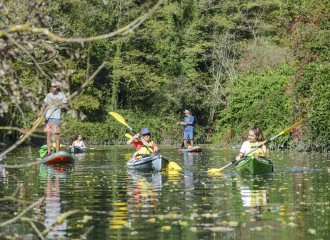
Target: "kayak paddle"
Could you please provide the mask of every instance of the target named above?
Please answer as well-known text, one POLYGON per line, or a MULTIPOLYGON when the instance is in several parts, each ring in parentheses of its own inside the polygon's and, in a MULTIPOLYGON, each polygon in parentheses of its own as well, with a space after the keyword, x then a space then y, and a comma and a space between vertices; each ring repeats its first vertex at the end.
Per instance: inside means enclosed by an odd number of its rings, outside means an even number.
MULTIPOLYGON (((35 129, 40 122, 42 122, 43 118, 44 117, 39 117, 27 130, 26 132, 22 134, 16 142, 10 147, 6 150, 0 153, 0 155, 4 154, 2 155, 4 156, 0 157, 0 161, 2 161, 6 156, 8 152, 12 150, 13 146, 21 139, 22 139, 22 137, 24 142, 25 138, 23 138, 29 131, 32 127, 32 130, 31 131, 35 129), (34 128, 33 126, 37 123, 38 123, 34 128)), ((0 128, 1 130, 1 126, 0 128)))
MULTIPOLYGON (((127 127, 135 134, 137 134, 137 132, 130 127, 125 121, 125 120, 122 116, 117 113, 113 112, 109 112, 109 114, 113 116, 117 121, 121 123, 127 127)), ((169 161, 169 167, 172 168, 174 169, 172 170, 181 170, 181 167, 174 162, 170 162, 168 159, 163 156, 162 157, 168 161, 169 161)), ((149 147, 153 149, 153 147, 151 147, 140 135, 140 140, 144 143, 149 147)))
MULTIPOLYGON (((289 128, 279 133, 279 134, 268 140, 267 140, 265 144, 275 139, 276 138, 301 124, 304 120, 305 119, 301 119, 301 120, 289 128)), ((224 169, 236 162, 237 162, 236 158, 235 160, 223 167, 218 169, 217 168, 213 168, 207 171, 209 175, 210 174, 215 174, 219 173, 224 169)), ((244 155, 244 156, 240 158, 243 159, 249 154, 262 147, 262 145, 256 147, 244 155)))
MULTIPOLYGON (((170 161, 166 158, 163 156, 161 157, 163 157, 167 160, 169 161, 169 166, 172 168, 169 170, 182 170, 182 169, 177 163, 170 161)), ((125 136, 130 139, 134 136, 130 136, 132 135, 126 133, 125 136)))

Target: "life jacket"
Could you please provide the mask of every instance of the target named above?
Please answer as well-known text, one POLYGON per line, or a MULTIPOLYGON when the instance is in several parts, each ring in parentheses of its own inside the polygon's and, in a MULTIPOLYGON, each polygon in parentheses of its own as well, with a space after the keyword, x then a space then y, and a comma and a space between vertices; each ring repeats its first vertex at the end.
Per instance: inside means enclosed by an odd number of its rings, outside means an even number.
MULTIPOLYGON (((138 159, 140 158, 144 155, 154 154, 155 153, 153 149, 154 148, 148 147, 142 140, 143 145, 140 150, 138 150, 135 154, 136 158, 134 159, 138 159)), ((150 146, 153 146, 153 143, 155 142, 151 141, 149 143, 150 146)))
MULTIPOLYGON (((251 153, 246 156, 254 156, 252 155, 257 154, 261 157, 265 157, 265 155, 261 147, 251 153)), ((249 142, 251 146, 250 150, 249 151, 253 150, 256 147, 262 145, 262 142, 258 142, 257 146, 254 142, 249 142)))

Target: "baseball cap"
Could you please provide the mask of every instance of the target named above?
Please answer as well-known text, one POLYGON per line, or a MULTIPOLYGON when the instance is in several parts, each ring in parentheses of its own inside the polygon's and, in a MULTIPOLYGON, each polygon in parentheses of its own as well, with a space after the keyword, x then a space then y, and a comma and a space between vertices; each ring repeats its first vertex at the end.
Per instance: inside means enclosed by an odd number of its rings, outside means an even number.
POLYGON ((190 113, 190 111, 189 110, 185 110, 184 113, 190 113))
POLYGON ((142 134, 146 134, 150 133, 151 135, 151 130, 150 132, 149 128, 143 128, 141 132, 142 134))

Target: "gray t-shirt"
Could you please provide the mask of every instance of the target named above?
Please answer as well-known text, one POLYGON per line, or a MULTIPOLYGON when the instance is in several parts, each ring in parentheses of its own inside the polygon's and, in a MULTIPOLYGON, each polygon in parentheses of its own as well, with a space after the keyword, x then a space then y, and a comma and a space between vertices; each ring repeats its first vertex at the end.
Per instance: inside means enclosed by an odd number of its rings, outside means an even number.
MULTIPOLYGON (((59 98, 61 102, 66 104, 67 103, 65 94, 59 92, 55 95, 52 93, 48 93, 44 101, 44 105, 50 105, 48 106, 56 105, 53 103, 57 103, 56 98, 59 98)), ((49 108, 46 114, 46 119, 52 118, 59 119, 60 119, 61 115, 61 108, 58 108, 54 110, 54 108, 49 108)))

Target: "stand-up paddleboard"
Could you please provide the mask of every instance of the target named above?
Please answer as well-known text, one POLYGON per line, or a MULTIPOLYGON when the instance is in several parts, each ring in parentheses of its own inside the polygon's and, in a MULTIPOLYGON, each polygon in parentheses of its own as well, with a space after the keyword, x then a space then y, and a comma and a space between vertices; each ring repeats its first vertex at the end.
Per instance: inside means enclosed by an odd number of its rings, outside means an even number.
POLYGON ((59 152, 51 154, 51 155, 45 158, 38 158, 34 161, 37 162, 38 162, 38 164, 58 163, 73 163, 74 161, 73 157, 68 153, 64 151, 59 151, 59 152))
POLYGON ((197 146, 191 147, 193 146, 188 146, 188 149, 178 149, 179 154, 180 153, 191 152, 202 152, 202 151, 201 147, 197 146))

